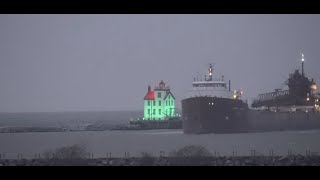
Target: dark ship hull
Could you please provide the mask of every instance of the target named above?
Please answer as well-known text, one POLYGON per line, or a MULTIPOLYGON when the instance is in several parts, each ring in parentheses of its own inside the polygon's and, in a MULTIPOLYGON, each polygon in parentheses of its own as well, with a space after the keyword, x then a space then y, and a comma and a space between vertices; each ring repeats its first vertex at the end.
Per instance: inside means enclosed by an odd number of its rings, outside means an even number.
POLYGON ((222 98, 212 97, 193 97, 182 100, 182 110, 183 128, 183 132, 186 134, 216 133, 235 133, 248 132, 248 127, 249 127, 247 115, 248 111, 248 105, 241 100, 233 99, 222 98))
POLYGON ((320 112, 308 112, 304 111, 292 112, 280 112, 264 111, 250 110, 247 114, 248 121, 249 125, 249 132, 261 132, 280 131, 301 130, 305 130, 320 129, 320 112))
POLYGON ((259 132, 281 131, 288 130, 303 130, 320 129, 320 112, 307 112, 303 111, 291 112, 273 112, 269 110, 255 110, 249 109, 247 104, 240 100, 220 98, 210 97, 195 97, 182 100, 182 109, 183 131, 186 134, 224 133, 236 133, 259 132), (208 105, 213 102, 213 104, 208 105))

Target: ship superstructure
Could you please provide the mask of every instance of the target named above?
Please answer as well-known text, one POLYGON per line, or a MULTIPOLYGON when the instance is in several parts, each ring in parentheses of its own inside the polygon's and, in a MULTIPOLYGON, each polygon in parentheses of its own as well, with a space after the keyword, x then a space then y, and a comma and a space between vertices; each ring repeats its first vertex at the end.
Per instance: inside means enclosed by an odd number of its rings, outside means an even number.
POLYGON ((304 56, 302 53, 301 60, 301 74, 297 68, 294 73, 290 74, 288 79, 285 84, 288 86, 288 90, 277 89, 273 92, 266 93, 262 94, 259 94, 252 104, 252 107, 255 108, 265 107, 269 109, 272 108, 280 109, 285 109, 289 110, 294 111, 298 109, 308 109, 319 110, 319 95, 317 92, 317 86, 314 79, 310 79, 305 76, 304 69, 304 56))
POLYGON ((243 91, 231 91, 231 86, 230 81, 229 79, 229 83, 225 82, 224 77, 224 76, 219 77, 221 78, 214 78, 213 75, 213 67, 211 63, 208 70, 208 76, 194 78, 194 80, 192 84, 192 89, 186 92, 185 94, 185 98, 196 97, 214 97, 230 99, 240 99, 242 92, 243 91))

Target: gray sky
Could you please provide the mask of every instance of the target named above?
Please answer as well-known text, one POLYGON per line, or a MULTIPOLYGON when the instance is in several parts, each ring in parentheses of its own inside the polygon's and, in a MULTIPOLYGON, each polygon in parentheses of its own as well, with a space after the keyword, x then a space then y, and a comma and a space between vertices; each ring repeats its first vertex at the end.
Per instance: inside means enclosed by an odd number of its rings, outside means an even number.
POLYGON ((320 33, 320 15, 0 15, 0 112, 39 111, 125 110, 143 110, 143 100, 149 84, 155 87, 162 79, 170 86, 179 103, 184 92, 190 88, 196 72, 206 73, 208 63, 215 62, 216 75, 224 74, 226 80, 231 79, 232 88, 243 88, 245 98, 253 98, 259 93, 270 91, 276 88, 281 88, 289 73, 300 67, 300 53, 304 52, 306 61, 305 70, 307 75, 316 79, 319 84, 320 77, 320 33))

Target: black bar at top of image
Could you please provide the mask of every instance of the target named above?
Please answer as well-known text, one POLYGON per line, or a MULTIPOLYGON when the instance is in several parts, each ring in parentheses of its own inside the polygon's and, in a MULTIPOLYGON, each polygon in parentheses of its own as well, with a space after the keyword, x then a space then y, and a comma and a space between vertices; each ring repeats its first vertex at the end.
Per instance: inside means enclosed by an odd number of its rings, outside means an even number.
POLYGON ((170 14, 175 13, 190 14, 199 13, 203 14, 212 13, 231 13, 236 14, 240 13, 251 14, 265 14, 274 13, 278 14, 305 13, 311 14, 316 13, 320 13, 320 4, 313 0, 296 1, 280 0, 277 1, 273 0, 265 1, 267 0, 250 0, 252 1, 244 0, 62 0, 57 0, 53 1, 45 0, 8 0, 6 1, 2 1, 0 5, 0 13, 25 13, 40 14, 44 13, 49 14, 56 13, 60 14, 71 13, 79 14, 77 13, 99 13, 123 14, 140 13, 142 14, 147 13, 157 14, 161 13, 170 14))

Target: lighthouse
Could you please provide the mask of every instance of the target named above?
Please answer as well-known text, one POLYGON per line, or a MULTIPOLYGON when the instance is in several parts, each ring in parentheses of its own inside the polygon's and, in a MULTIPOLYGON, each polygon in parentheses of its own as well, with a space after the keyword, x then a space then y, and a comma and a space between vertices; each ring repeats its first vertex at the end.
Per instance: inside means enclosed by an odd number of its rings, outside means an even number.
POLYGON ((166 86, 164 82, 161 79, 161 81, 158 86, 157 86, 152 90, 150 85, 149 84, 147 93, 144 98, 144 120, 166 120, 174 116, 175 112, 175 98, 170 90, 169 86, 166 86))

